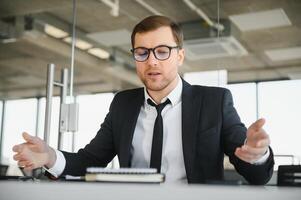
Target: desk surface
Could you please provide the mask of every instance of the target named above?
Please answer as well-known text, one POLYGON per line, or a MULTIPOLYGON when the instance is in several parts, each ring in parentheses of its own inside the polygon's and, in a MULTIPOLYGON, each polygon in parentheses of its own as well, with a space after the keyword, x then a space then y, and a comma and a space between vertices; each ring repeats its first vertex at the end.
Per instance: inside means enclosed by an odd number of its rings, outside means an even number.
POLYGON ((175 200, 184 200, 188 199, 205 200, 214 200, 218 199, 227 200, 252 200, 264 200, 271 199, 276 200, 280 199, 299 200, 301 199, 301 188, 294 187, 290 188, 285 187, 265 186, 228 186, 206 185, 173 185, 163 184, 159 185, 151 184, 134 184, 96 183, 74 182, 29 182, 7 181, 0 181, 0 200, 15 200, 19 199, 26 200, 28 199, 33 200, 67 199, 78 200, 101 199, 111 199, 116 200, 120 199, 125 200, 145 200, 162 199, 166 200, 170 199, 175 200))

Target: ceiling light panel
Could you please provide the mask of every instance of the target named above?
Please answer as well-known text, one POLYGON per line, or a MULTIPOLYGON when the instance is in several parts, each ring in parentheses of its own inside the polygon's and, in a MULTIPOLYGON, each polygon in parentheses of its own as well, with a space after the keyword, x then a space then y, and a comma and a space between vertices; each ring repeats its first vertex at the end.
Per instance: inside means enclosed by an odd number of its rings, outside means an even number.
POLYGON ((106 51, 102 49, 98 48, 92 48, 88 50, 88 54, 89 53, 93 55, 102 59, 108 59, 110 56, 110 54, 106 51))
POLYGON ((265 53, 268 57, 271 60, 275 62, 280 61, 285 61, 290 60, 301 59, 301 47, 292 47, 290 48, 284 48, 280 49, 266 50, 265 53))
MULTIPOLYGON (((75 44, 76 47, 80 49, 85 50, 91 48, 93 45, 85 41, 80 39, 76 39, 75 44)), ((72 38, 70 37, 66 37, 68 38, 64 38, 63 40, 68 43, 71 44, 72 42, 72 38)))
POLYGON ((48 24, 45 24, 44 29, 45 33, 46 33, 51 36, 59 39, 68 36, 68 33, 60 29, 48 24))
POLYGON ((242 14, 229 16, 230 20, 242 31, 247 31, 264 29, 271 28, 286 26, 292 25, 290 20, 283 9, 275 9, 273 10, 269 10, 265 11, 242 14))

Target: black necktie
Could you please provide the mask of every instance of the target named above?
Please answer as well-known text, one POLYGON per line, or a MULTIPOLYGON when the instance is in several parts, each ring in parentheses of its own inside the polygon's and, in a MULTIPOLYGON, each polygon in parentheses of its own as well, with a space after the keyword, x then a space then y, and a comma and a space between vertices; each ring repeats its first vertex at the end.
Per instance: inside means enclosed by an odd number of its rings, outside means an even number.
POLYGON ((157 111, 157 116, 155 122, 153 134, 152 144, 151 155, 150 164, 150 168, 156 168, 158 172, 159 174, 161 170, 162 151, 163 139, 163 120, 161 114, 161 112, 166 105, 170 103, 170 100, 168 99, 163 103, 157 105, 152 101, 149 99, 147 99, 148 104, 155 107, 157 111))

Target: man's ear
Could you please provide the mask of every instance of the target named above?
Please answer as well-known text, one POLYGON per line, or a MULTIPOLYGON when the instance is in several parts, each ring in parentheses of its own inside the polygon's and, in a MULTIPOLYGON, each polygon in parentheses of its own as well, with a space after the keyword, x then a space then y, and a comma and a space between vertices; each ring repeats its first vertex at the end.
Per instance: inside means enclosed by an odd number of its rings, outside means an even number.
POLYGON ((181 66, 183 64, 185 56, 185 51, 182 47, 182 49, 179 49, 178 56, 178 66, 181 66))

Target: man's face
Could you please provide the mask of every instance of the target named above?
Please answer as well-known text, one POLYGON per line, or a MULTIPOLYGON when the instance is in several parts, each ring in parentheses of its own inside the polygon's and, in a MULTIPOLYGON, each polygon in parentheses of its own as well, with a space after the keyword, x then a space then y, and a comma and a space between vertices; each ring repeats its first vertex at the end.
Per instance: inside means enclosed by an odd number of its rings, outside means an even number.
MULTIPOLYGON (((169 87, 174 87, 170 85, 175 85, 177 79, 178 67, 182 65, 184 58, 184 50, 175 48, 171 50, 169 59, 163 60, 158 60, 151 51, 149 56, 147 60, 140 62, 136 61, 136 70, 139 77, 144 84, 148 90, 157 91, 161 91, 169 87)), ((150 48, 154 48, 160 45, 164 45, 172 47, 177 46, 175 41, 170 27, 161 27, 153 31, 142 33, 137 33, 135 36, 135 48, 140 47, 150 48)))

